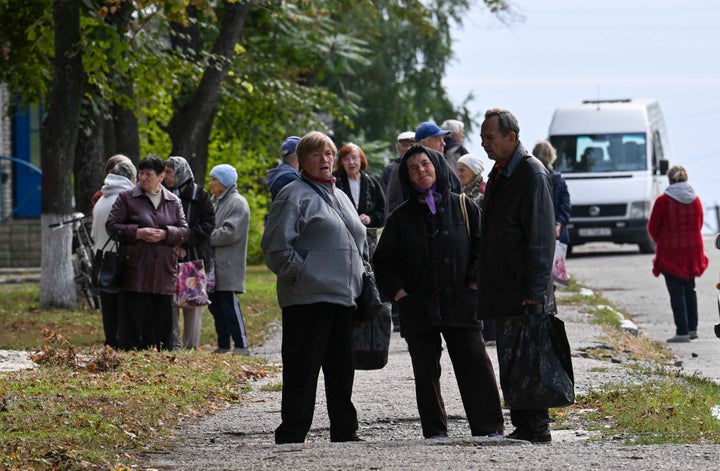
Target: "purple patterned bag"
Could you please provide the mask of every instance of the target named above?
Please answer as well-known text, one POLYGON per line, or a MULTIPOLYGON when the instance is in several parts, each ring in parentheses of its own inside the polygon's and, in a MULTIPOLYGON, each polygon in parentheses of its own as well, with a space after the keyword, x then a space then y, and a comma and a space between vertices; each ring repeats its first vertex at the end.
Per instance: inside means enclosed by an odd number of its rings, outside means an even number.
POLYGON ((192 307, 208 305, 210 302, 207 291, 207 278, 203 260, 195 260, 190 262, 178 263, 177 286, 174 302, 177 307, 192 307))

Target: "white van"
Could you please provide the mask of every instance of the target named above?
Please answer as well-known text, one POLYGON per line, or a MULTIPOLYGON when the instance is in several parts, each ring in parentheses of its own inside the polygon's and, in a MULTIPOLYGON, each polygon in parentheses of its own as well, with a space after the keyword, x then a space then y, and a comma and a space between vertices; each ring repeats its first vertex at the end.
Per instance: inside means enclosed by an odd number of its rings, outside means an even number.
POLYGON ((646 228, 653 202, 662 192, 667 183, 665 177, 669 163, 669 148, 664 120, 658 102, 646 99, 622 99, 618 100, 587 100, 579 104, 561 107, 555 111, 549 130, 549 139, 557 151, 558 156, 553 168, 562 173, 567 183, 572 205, 571 219, 568 225, 571 246, 600 241, 637 244, 642 253, 653 253, 655 247, 647 232, 646 228))

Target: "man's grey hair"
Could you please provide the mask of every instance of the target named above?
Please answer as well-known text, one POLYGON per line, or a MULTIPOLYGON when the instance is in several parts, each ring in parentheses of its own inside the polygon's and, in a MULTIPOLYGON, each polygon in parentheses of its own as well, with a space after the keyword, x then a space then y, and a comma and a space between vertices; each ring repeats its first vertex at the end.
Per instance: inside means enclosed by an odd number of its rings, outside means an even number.
POLYGON ((124 160, 119 162, 111 169, 109 173, 117 175, 122 176, 132 181, 136 181, 137 172, 136 168, 130 160, 124 160))
POLYGON ((450 132, 458 134, 464 131, 464 123, 461 121, 453 119, 448 119, 443 122, 440 129, 452 131, 450 132))
POLYGON ((498 116, 498 122, 499 130, 502 136, 506 136, 511 131, 515 132, 518 139, 520 130, 518 121, 510 111, 499 108, 494 108, 486 111, 485 116, 486 120, 494 116, 498 116))
POLYGON ((290 154, 284 155, 281 156, 283 163, 291 165, 293 162, 297 161, 297 156, 296 152, 291 152, 290 154))

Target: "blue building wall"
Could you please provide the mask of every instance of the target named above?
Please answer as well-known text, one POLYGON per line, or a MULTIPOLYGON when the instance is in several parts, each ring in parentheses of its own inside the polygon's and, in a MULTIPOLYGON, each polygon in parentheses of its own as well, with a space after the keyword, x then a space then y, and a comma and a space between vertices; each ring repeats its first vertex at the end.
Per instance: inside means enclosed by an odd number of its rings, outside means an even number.
POLYGON ((41 176, 35 169, 41 167, 40 142, 40 126, 42 122, 43 110, 38 104, 33 106, 17 109, 15 113, 13 130, 14 138, 14 157, 33 165, 32 166, 16 165, 14 177, 14 194, 15 210, 14 217, 22 218, 39 217, 41 213, 41 176))

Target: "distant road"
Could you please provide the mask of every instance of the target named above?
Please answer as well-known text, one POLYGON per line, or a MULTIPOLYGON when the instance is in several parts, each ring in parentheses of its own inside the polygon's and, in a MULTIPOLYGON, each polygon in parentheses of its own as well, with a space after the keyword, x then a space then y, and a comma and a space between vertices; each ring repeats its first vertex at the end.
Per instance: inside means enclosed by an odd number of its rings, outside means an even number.
POLYGON ((590 244, 574 247, 572 257, 566 262, 570 275, 584 285, 599 291, 615 305, 629 313, 644 335, 664 343, 683 360, 683 366, 688 373, 698 372, 704 377, 720 382, 720 339, 714 335, 714 325, 720 322, 715 285, 719 280, 720 268, 720 251, 714 247, 714 238, 708 235, 705 239, 705 250, 710 260, 709 267, 703 276, 696 280, 696 290, 698 294, 699 316, 698 339, 689 343, 677 344, 668 344, 664 341, 675 333, 671 308, 663 276, 656 278, 651 273, 653 255, 640 254, 636 245, 590 244))

